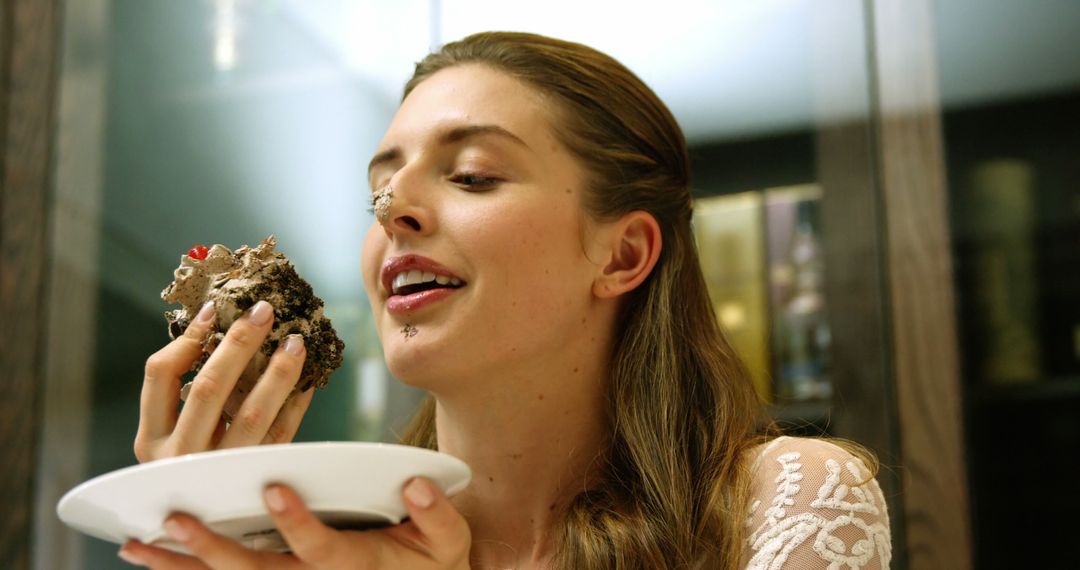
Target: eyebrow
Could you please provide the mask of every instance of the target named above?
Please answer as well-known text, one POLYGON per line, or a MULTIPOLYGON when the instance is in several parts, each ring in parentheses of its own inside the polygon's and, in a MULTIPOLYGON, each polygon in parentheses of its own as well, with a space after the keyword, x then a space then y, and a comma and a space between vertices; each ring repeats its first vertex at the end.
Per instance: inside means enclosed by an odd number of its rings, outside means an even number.
MULTIPOLYGON (((449 144, 459 142, 472 137, 483 135, 496 135, 514 142, 526 149, 531 149, 523 140, 509 131, 499 126, 482 124, 480 125, 470 125, 457 127, 449 130, 439 138, 440 144, 449 144)), ((373 169, 382 164, 399 159, 402 153, 400 147, 394 147, 378 153, 369 161, 368 172, 369 178, 373 169)))

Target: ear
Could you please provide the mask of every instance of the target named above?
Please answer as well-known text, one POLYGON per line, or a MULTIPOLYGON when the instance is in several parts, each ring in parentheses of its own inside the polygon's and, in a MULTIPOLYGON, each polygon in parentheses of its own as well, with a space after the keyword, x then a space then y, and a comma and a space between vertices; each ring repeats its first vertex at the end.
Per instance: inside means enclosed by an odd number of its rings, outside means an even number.
POLYGON ((605 229, 607 261, 593 283, 593 294, 600 298, 614 298, 634 289, 646 279, 656 265, 662 246, 661 230, 655 218, 647 212, 638 210, 628 213, 605 229))

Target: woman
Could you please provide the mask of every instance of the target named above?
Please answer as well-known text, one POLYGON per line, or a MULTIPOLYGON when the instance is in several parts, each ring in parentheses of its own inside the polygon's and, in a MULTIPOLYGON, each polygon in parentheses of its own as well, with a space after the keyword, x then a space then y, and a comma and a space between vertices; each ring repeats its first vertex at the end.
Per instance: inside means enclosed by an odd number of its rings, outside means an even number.
MULTIPOLYGON (((824 441, 770 437, 747 373, 716 324, 692 241, 687 150, 678 124, 652 91, 618 62, 585 46, 527 34, 488 32, 448 45, 421 61, 369 170, 376 221, 365 239, 362 270, 389 369, 402 381, 429 391, 433 397, 419 413, 405 441, 456 455, 472 467, 475 482, 450 501, 424 479, 412 480, 402 492, 411 521, 383 531, 339 532, 320 525, 290 489, 277 485, 266 490, 266 505, 294 554, 251 553, 180 514, 168 519, 169 532, 197 555, 185 557, 134 542, 123 546, 122 558, 156 568, 752 568, 888 568, 889 542, 887 511, 872 473, 857 456, 824 441)), ((291 440, 311 395, 282 404, 301 367, 303 348, 282 348, 229 430, 215 433, 216 420, 231 384, 269 329, 272 312, 263 302, 234 327, 202 371, 183 414, 170 416, 180 376, 197 356, 197 343, 214 317, 208 313, 148 362, 136 451, 140 461, 212 448, 291 440)))

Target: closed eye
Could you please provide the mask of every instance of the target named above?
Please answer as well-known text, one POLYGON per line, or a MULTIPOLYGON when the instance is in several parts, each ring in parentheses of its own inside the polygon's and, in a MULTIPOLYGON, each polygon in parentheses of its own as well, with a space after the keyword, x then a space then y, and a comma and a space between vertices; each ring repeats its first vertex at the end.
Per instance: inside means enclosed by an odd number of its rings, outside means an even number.
POLYGON ((469 173, 463 173, 451 176, 450 181, 471 190, 484 190, 489 189, 497 185, 501 181, 500 179, 469 173))

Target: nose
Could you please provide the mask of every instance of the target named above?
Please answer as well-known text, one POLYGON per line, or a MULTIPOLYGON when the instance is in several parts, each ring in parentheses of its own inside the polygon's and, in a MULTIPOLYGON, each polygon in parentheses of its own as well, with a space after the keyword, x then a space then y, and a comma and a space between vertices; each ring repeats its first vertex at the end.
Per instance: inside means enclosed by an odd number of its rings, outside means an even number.
POLYGON ((392 239, 399 236, 428 234, 434 227, 434 217, 430 210, 430 206, 419 199, 420 195, 416 183, 404 180, 394 180, 391 184, 373 195, 374 212, 376 219, 382 226, 388 238, 392 239))

